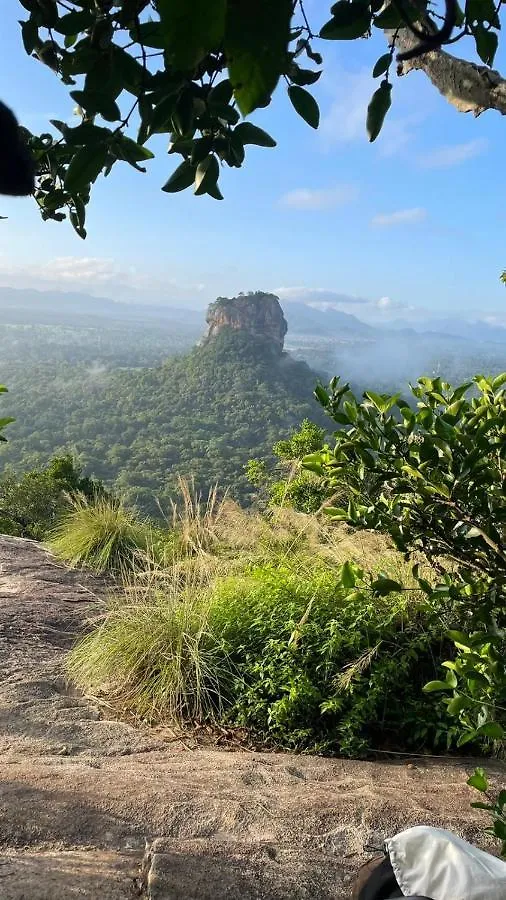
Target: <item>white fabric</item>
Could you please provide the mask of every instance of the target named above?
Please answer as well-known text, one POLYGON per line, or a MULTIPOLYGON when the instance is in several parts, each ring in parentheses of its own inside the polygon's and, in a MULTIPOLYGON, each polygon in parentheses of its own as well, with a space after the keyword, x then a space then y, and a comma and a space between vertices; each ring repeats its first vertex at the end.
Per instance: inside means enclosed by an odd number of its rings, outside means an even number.
POLYGON ((426 826, 418 826, 407 830, 386 841, 386 846, 396 878, 404 896, 421 895, 437 900, 506 900, 506 863, 476 848, 450 832, 426 826))

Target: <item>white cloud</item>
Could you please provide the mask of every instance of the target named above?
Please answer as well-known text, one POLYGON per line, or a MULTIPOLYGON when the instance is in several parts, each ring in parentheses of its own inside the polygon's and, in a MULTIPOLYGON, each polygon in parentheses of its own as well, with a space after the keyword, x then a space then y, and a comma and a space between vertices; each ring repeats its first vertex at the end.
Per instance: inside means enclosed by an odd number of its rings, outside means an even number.
POLYGON ((419 163, 423 168, 443 168, 455 166, 474 158, 480 155, 488 149, 489 143, 485 138, 480 138, 464 143, 444 146, 434 150, 424 155, 420 156, 419 163))
POLYGON ((46 262, 26 265, 13 265, 4 257, 0 257, 0 281, 8 286, 83 292, 97 296, 106 296, 115 299, 155 302, 169 299, 182 300, 197 295, 205 289, 202 283, 189 284, 180 284, 172 277, 161 272, 151 274, 138 269, 134 266, 124 266, 112 258, 90 257, 56 257, 46 262))
POLYGON ((324 210, 329 209, 352 202, 358 194, 357 187, 349 183, 332 187, 317 189, 301 188, 290 191, 283 195, 280 199, 280 205, 287 208, 301 210, 324 210))
POLYGON ((416 308, 401 301, 395 300, 387 296, 386 296, 379 299, 375 304, 376 308, 383 312, 387 312, 403 310, 408 310, 412 311, 416 308))
POLYGON ((502 328, 506 328, 506 315, 501 315, 491 314, 483 317, 482 321, 489 325, 498 327, 502 328))
POLYGON ((387 227, 405 224, 415 224, 423 221, 426 217, 427 213, 425 209, 420 207, 400 210, 384 214, 378 214, 371 219, 371 224, 380 227, 387 227))
POLYGON ((299 286, 281 287, 274 289, 273 293, 281 299, 288 301, 303 303, 318 308, 336 308, 345 305, 367 305, 370 301, 363 298, 339 293, 330 289, 299 286))

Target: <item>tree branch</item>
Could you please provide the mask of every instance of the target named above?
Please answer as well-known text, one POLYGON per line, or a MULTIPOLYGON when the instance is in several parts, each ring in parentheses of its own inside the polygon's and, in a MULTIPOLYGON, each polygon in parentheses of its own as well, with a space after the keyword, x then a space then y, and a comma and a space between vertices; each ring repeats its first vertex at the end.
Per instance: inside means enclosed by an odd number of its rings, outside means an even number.
MULTIPOLYGON (((506 80, 500 73, 485 66, 478 65, 451 55, 441 50, 430 52, 419 57, 399 63, 398 74, 403 76, 413 70, 422 70, 448 102, 461 112, 472 112, 476 117, 490 108, 506 116, 506 80)), ((396 49, 402 52, 406 52, 415 47, 418 39, 405 28, 399 30, 396 40, 396 49)), ((393 39, 394 31, 388 29, 385 33, 390 43, 393 39)))

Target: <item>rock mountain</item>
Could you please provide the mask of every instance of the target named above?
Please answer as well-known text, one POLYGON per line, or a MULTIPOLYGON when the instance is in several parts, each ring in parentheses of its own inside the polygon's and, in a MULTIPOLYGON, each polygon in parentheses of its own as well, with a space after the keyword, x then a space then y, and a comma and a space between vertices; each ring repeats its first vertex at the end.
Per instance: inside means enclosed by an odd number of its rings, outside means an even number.
POLYGON ((283 349, 285 336, 287 332, 287 323, 278 299, 275 295, 261 292, 249 294, 241 294, 233 298, 221 297, 209 305, 206 320, 209 327, 205 341, 207 342, 225 330, 242 331, 257 337, 261 337, 274 343, 281 353, 283 349))

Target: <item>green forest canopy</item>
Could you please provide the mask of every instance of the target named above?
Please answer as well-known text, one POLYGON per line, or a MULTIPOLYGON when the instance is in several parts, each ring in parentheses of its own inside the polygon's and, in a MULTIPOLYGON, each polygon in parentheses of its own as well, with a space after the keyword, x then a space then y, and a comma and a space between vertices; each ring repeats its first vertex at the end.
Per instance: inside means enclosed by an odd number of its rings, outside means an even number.
POLYGON ((9 408, 4 401, 2 410, 15 410, 16 422, 10 428, 9 443, 1 446, 1 464, 22 462, 23 470, 46 464, 54 453, 74 452, 87 471, 115 486, 152 513, 157 513, 156 496, 166 500, 174 488, 177 473, 194 477, 198 487, 206 489, 217 481, 224 488, 232 488, 234 497, 246 501, 252 489, 242 469, 252 456, 270 460, 273 444, 305 418, 325 419, 312 395, 318 377, 307 365, 275 350, 268 341, 240 332, 223 332, 206 345, 195 349, 186 356, 170 359, 158 368, 108 370, 91 372, 67 362, 41 364, 27 370, 23 366, 9 376, 9 408))

